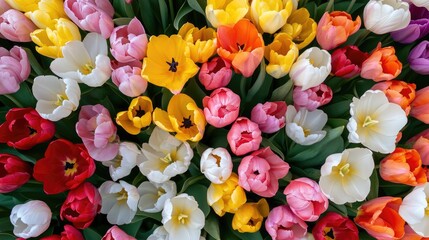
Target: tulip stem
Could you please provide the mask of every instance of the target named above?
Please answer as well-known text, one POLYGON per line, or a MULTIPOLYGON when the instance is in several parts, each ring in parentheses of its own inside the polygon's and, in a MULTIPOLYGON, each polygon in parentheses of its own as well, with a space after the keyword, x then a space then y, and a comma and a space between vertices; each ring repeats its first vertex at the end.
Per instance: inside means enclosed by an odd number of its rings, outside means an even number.
POLYGON ((174 11, 174 9, 173 0, 169 0, 169 5, 170 13, 171 21, 173 22, 175 18, 174 11))
POLYGON ((23 105, 16 99, 12 96, 8 94, 5 94, 4 96, 14 103, 17 107, 22 108, 23 108, 23 105))
POLYGON ((352 9, 356 1, 357 0, 351 0, 351 1, 346 11, 347 13, 351 13, 350 12, 352 9))
POLYGON ((329 1, 325 10, 325 12, 330 12, 332 9, 333 11, 334 1, 335 0, 329 0, 329 1))

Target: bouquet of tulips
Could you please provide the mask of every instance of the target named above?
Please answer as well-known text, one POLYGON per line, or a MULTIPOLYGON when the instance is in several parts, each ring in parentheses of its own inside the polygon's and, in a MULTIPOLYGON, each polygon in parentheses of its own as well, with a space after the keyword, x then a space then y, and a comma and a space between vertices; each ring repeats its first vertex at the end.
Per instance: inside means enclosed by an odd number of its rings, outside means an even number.
POLYGON ((271 239, 282 240, 429 239, 429 83, 429 0, 419 0, 100 0, 0 0, 0 239, 83 240, 164 240, 260 240, 271 239))

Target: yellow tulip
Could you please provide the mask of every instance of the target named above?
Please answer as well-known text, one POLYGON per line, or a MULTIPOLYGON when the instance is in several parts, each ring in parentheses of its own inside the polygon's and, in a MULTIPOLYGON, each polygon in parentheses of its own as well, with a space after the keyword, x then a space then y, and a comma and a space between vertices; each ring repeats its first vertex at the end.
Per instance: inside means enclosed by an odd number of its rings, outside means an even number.
POLYGON ((272 43, 265 47, 265 58, 270 62, 266 67, 267 73, 277 79, 282 77, 289 73, 292 65, 295 61, 299 55, 299 51, 297 47, 288 34, 284 33, 278 33, 275 37, 272 43))
POLYGON ((208 20, 214 28, 218 28, 221 25, 233 25, 246 16, 249 10, 249 4, 248 0, 208 0, 207 5, 205 10, 206 16, 208 20))
POLYGON ((230 213, 235 213, 242 205, 246 203, 247 200, 245 192, 242 187, 238 185, 238 177, 236 173, 232 173, 230 177, 222 184, 211 184, 208 189, 207 194, 207 199, 208 203, 213 209, 217 215, 222 216, 227 212, 230 213))
POLYGON ((124 128, 124 130, 131 134, 136 135, 140 133, 142 128, 144 128, 150 125, 152 121, 152 113, 153 109, 152 102, 150 98, 146 96, 139 96, 141 97, 134 98, 131 102, 129 106, 128 111, 124 111, 117 113, 116 121, 118 125, 124 128))
POLYGON ((187 95, 182 93, 173 96, 170 100, 166 111, 156 108, 153 114, 153 120, 156 125, 162 129, 169 132, 174 132, 176 133, 175 137, 181 141, 185 141, 189 140, 195 142, 196 142, 202 139, 204 133, 206 122, 203 111, 197 106, 194 100, 187 95))
POLYGON ((55 23, 53 20, 60 18, 68 18, 64 11, 63 0, 42 0, 38 2, 37 9, 30 11, 26 12, 25 14, 28 18, 32 20, 35 25, 40 28, 47 28, 45 27, 53 28, 55 23))
POLYGON ((38 2, 41 0, 5 0, 12 8, 23 12, 33 11, 37 9, 38 7, 38 2))
POLYGON ((174 94, 180 93, 186 82, 198 72, 199 68, 190 57, 190 51, 186 41, 182 39, 182 37, 178 35, 173 35, 169 37, 165 35, 151 37, 147 46, 147 57, 143 58, 142 77, 155 85, 167 88, 174 94))
POLYGON ((282 27, 281 32, 284 32, 291 36, 293 40, 297 45, 298 49, 302 49, 308 45, 313 41, 316 36, 317 24, 310 16, 308 10, 304 8, 301 8, 293 12, 288 19, 287 23, 282 27))
POLYGON ((250 233, 257 232, 261 227, 263 220, 263 218, 268 216, 269 212, 269 207, 267 201, 263 198, 256 203, 246 203, 237 210, 234 215, 232 222, 232 226, 234 230, 237 230, 242 233, 248 232, 250 233))
POLYGON ((207 62, 210 57, 214 54, 217 48, 217 44, 216 31, 213 29, 204 27, 200 29, 196 27, 191 23, 185 23, 180 29, 178 33, 187 43, 190 50, 190 55, 191 59, 195 62, 203 63, 207 62))
POLYGON ((258 28, 258 30, 264 32, 272 34, 284 26, 288 18, 291 14, 293 9, 293 4, 292 0, 253 0, 251 4, 251 9, 250 13, 252 21, 258 28))
POLYGON ((33 42, 39 46, 36 46, 36 51, 42 55, 52 58, 56 58, 63 57, 62 52, 62 48, 67 42, 75 40, 81 41, 81 36, 78 27, 74 23, 67 19, 61 18, 59 19, 54 19, 54 24, 53 28, 38 29, 32 32, 30 36, 33 42))

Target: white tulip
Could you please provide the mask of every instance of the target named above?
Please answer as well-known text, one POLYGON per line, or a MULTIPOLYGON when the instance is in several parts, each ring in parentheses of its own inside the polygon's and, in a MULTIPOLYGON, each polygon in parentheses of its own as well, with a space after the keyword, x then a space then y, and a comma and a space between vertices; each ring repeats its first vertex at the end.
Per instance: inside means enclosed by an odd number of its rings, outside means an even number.
POLYGON ((326 113, 321 110, 317 109, 313 111, 309 111, 304 108, 300 108, 298 112, 293 105, 289 105, 286 112, 286 128, 285 126, 287 136, 297 143, 301 145, 310 145, 320 141, 326 136, 326 131, 322 130, 326 123, 328 118, 326 113))
POLYGON ((108 49, 106 40, 99 33, 88 33, 83 41, 70 41, 62 48, 63 58, 58 58, 52 61, 50 68, 55 74, 64 78, 69 78, 85 84, 91 87, 97 87, 102 85, 110 78, 112 70, 111 69, 110 59, 108 56, 108 49))
POLYGON ((425 183, 424 185, 418 186, 413 189, 403 200, 401 205, 399 209, 399 214, 417 234, 423 237, 429 237, 429 183, 425 183))
POLYGON ((420 7, 424 7, 428 9, 429 11, 429 0, 410 0, 414 5, 420 7))
POLYGON ((230 176, 232 172, 233 165, 232 161, 231 156, 225 148, 220 148, 215 149, 211 148, 206 149, 202 154, 200 162, 200 170, 205 176, 210 181, 215 184, 221 184, 225 182, 230 176))
POLYGON ((100 212, 107 215, 107 219, 109 223, 118 225, 127 224, 131 222, 135 215, 137 211, 137 207, 140 196, 136 187, 127 183, 124 181, 120 180, 118 184, 112 181, 107 181, 102 184, 99 188, 100 195, 102 196, 102 207, 100 212))
POLYGON ((382 91, 367 90, 360 98, 353 98, 353 101, 350 105, 350 111, 351 117, 347 125, 347 128, 349 132, 348 138, 351 143, 361 143, 366 147, 374 151, 386 154, 393 152, 395 148, 396 138, 400 130, 404 127, 407 122, 407 116, 403 109, 398 105, 394 103, 390 103, 385 95, 382 91))
POLYGON ((374 33, 379 34, 383 34, 391 32, 402 29, 408 26, 411 19, 411 15, 409 9, 409 5, 407 2, 399 0, 370 0, 366 5, 364 9, 363 15, 365 28, 374 33))
POLYGON ((52 213, 50 209, 45 202, 37 200, 33 200, 23 204, 19 204, 13 207, 10 217, 10 221, 14 227, 13 232, 16 236, 27 239, 28 238, 37 237, 47 230, 49 226, 51 221, 52 213))
POLYGON ((142 149, 142 157, 143 161, 139 166, 141 172, 145 176, 152 182, 158 183, 162 183, 179 174, 186 172, 189 168, 190 162, 193 156, 193 152, 190 146, 187 142, 182 142, 167 132, 156 126, 149 139, 149 143, 144 143, 142 149))
POLYGON ((138 148, 136 144, 129 142, 121 142, 119 146, 119 151, 117 156, 113 160, 107 161, 102 162, 103 165, 109 167, 109 172, 111 177, 113 181, 117 181, 119 179, 129 175, 134 167, 138 164, 138 160, 141 154, 141 152, 138 148))
POLYGON ((167 231, 169 235, 168 240, 186 239, 189 240, 197 240, 200 238, 201 230, 205 224, 205 218, 204 214, 201 209, 198 208, 198 204, 194 197, 184 193, 170 199, 165 202, 164 208, 162 212, 162 222, 166 231, 167 231))
POLYGON ((293 64, 289 73, 290 78, 293 80, 295 86, 301 86, 303 91, 312 87, 320 85, 327 77, 331 71, 331 56, 328 51, 315 47, 313 47, 306 50, 298 57, 297 61, 293 64))
POLYGON ((158 226, 154 231, 147 239, 148 240, 167 240, 169 238, 169 234, 168 233, 163 226, 158 226))
POLYGON ((332 154, 328 156, 325 163, 321 168, 321 176, 319 182, 320 187, 322 191, 327 197, 328 199, 337 204, 351 203, 358 201, 363 201, 369 193, 371 183, 369 178, 374 170, 374 163, 371 150, 364 148, 354 148, 350 149, 346 149, 341 153, 332 154))
POLYGON ((57 121, 69 116, 70 114, 78 108, 81 95, 80 89, 76 81, 67 78, 63 79, 60 79, 52 75, 48 75, 44 76, 39 76, 34 79, 32 88, 33 94, 37 101, 36 110, 43 118, 53 121, 57 121))
POLYGON ((154 183, 147 181, 141 183, 138 189, 140 196, 141 196, 138 204, 138 208, 142 211, 152 213, 159 212, 163 210, 165 201, 177 195, 177 190, 176 183, 172 181, 168 181, 160 184, 158 183, 154 183))

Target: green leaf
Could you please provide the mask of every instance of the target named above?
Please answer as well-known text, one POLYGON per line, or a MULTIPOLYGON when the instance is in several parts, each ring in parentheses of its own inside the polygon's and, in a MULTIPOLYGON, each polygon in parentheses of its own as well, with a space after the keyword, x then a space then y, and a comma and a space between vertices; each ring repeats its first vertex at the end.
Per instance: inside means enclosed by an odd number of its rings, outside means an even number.
POLYGON ((34 97, 28 82, 24 82, 20 84, 20 88, 17 92, 9 95, 12 96, 14 98, 25 107, 33 107, 33 109, 36 105, 37 101, 34 97))
POLYGON ((14 235, 6 233, 0 233, 0 239, 3 240, 16 240, 16 237, 14 235))
MULTIPOLYGON (((255 95, 263 89, 261 88, 266 80, 265 78, 266 76, 265 65, 265 61, 261 61, 259 74, 255 82, 251 88, 249 90, 246 97, 246 102, 249 102, 253 99, 255 99, 255 95)), ((269 76, 267 79, 270 78, 269 76)), ((268 87, 269 89, 269 86, 268 87)))
POLYGON ((187 0, 188 3, 190 7, 200 13, 204 16, 205 16, 205 12, 204 10, 206 6, 204 5, 206 5, 206 1, 200 0, 187 0))
POLYGON ((86 239, 97 240, 101 240, 102 236, 94 230, 90 228, 87 228, 83 230, 83 234, 85 238, 86 239))
POLYGON ((283 153, 275 143, 265 138, 263 138, 261 144, 264 147, 270 147, 270 149, 278 155, 284 160, 285 160, 285 157, 283 153))
POLYGON ((140 0, 139 2, 138 0, 140 11, 140 17, 139 19, 141 20, 146 31, 149 35, 157 35, 163 33, 163 29, 160 27, 161 21, 159 12, 160 13, 158 0, 140 0))
POLYGON ((179 194, 184 192, 192 185, 206 178, 205 177, 204 175, 198 175, 200 176, 195 176, 188 178, 187 178, 182 187, 180 192, 179 193, 179 194))
POLYGON ((333 211, 338 213, 344 216, 347 216, 347 209, 345 205, 339 205, 334 203, 330 201, 329 204, 329 206, 326 212, 328 212, 333 211))
MULTIPOLYGON (((8 216, 6 217, 4 217, 0 218, 0 232, 12 232, 13 228, 13 226, 10 221, 10 217, 8 216)), ((2 238, 0 238, 0 239, 4 239, 2 238)))
POLYGON ((220 235, 219 222, 216 215, 212 212, 213 213, 209 214, 207 218, 204 226, 204 230, 211 236, 215 239, 217 240, 221 240, 220 235))
POLYGON ((141 211, 138 211, 136 215, 137 216, 142 217, 146 217, 154 219, 158 221, 162 221, 160 220, 162 219, 161 212, 157 213, 149 213, 141 211))
POLYGON ((168 8, 166 2, 163 0, 158 0, 159 7, 161 20, 162 25, 164 30, 166 30, 168 25, 168 8))
POLYGON ((192 11, 192 8, 186 3, 188 2, 184 2, 177 13, 173 23, 174 28, 177 30, 179 29, 179 27, 183 21, 183 17, 192 11))
POLYGON ((115 25, 120 26, 124 25, 128 25, 129 23, 132 19, 133 18, 123 17, 121 18, 117 18, 113 19, 115 25))
POLYGON ((288 94, 292 89, 293 85, 293 81, 292 80, 288 80, 287 82, 274 90, 271 97, 271 101, 285 101, 288 94))
POLYGON ((196 201, 197 201, 199 206, 198 206, 203 212, 206 217, 209 215, 210 211, 210 207, 207 202, 207 192, 208 188, 205 186, 200 184, 197 184, 190 186, 185 192, 194 197, 196 201))
POLYGON ((37 159, 33 157, 32 157, 27 154, 22 153, 14 148, 9 147, 5 144, 0 144, 0 152, 3 153, 8 153, 17 156, 23 160, 27 162, 34 163, 35 163, 37 159))
POLYGON ((371 184, 370 191, 367 197, 367 200, 370 200, 378 197, 379 185, 379 181, 378 176, 377 169, 375 169, 370 177, 371 184))
POLYGON ((196 103, 198 107, 202 108, 202 99, 206 96, 208 96, 205 93, 198 84, 195 78, 191 78, 188 82, 186 86, 182 92, 189 95, 190 96, 192 96, 192 98, 196 103))
POLYGON ((138 231, 139 231, 141 224, 142 226, 143 219, 139 219, 141 220, 133 221, 133 222, 129 224, 121 225, 120 228, 128 234, 132 236, 136 236, 138 231))
POLYGON ((115 13, 120 13, 118 14, 122 17, 126 17, 133 18, 135 15, 131 4, 127 4, 124 0, 113 0, 113 6, 115 10, 115 13))
POLYGON ((35 57, 33 53, 30 49, 26 48, 22 48, 26 51, 31 67, 38 76, 40 75, 44 75, 45 71, 43 67, 41 66, 39 62, 35 57))

